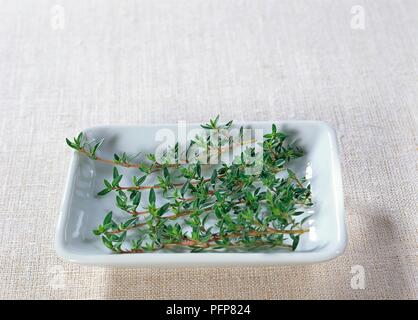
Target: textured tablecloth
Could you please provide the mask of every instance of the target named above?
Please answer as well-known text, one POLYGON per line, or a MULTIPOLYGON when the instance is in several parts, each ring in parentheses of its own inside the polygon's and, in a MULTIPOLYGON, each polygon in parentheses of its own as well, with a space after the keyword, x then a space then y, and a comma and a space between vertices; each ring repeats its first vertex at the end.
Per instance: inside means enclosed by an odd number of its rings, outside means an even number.
POLYGON ((270 299, 295 298, 343 298, 418 298, 417 217, 418 1, 237 1, 225 0, 203 1, 93 1, 89 0, 53 1, 0 1, 0 298, 29 298, 44 299, 73 298, 130 298, 135 299, 192 298, 215 299, 250 298, 270 299), (342 164, 349 243, 344 255, 330 262, 314 265, 285 267, 122 269, 87 267, 66 263, 57 257, 53 247, 54 234, 71 153, 63 140, 86 127, 101 124, 131 124, 185 121, 196 122, 204 121, 219 113, 225 119, 248 120, 317 119, 328 122, 337 129, 342 164), (364 287, 359 279, 363 270, 365 278, 364 287))

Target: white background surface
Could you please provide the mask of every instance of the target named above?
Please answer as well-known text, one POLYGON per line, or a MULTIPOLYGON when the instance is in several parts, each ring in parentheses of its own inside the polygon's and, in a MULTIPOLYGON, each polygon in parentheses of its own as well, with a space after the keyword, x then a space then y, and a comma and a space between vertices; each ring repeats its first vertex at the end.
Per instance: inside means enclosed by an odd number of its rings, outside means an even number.
POLYGON ((0 1, 0 263, 0 297, 5 298, 340 298, 417 298, 417 293, 417 111, 418 3, 414 1, 232 1, 228 0, 198 1, 10 1, 0 1), (185 121, 196 122, 204 121, 219 113, 226 119, 245 120, 317 119, 329 122, 338 131, 350 244, 344 256, 326 264, 296 267, 189 269, 139 269, 117 270, 70 265, 57 258, 53 249, 54 231, 70 156, 64 140, 88 126, 102 124, 131 124, 185 121), (357 30, 350 27, 353 5, 362 5, 365 11, 365 30, 357 30), (364 290, 354 290, 350 285, 356 264, 364 268, 366 281, 364 290), (64 25, 57 24, 57 9, 64 14, 64 25))

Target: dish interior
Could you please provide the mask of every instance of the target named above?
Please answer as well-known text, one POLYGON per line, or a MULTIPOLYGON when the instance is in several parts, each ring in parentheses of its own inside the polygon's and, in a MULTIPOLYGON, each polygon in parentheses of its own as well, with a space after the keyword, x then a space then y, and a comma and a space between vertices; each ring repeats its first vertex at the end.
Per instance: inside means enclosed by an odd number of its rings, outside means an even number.
MULTIPOLYGON (((305 155, 301 158, 294 160, 289 167, 300 176, 306 176, 311 184, 314 206, 306 210, 306 214, 312 215, 305 225, 310 231, 301 236, 297 252, 312 252, 321 251, 341 237, 337 219, 338 199, 336 181, 334 175, 337 174, 334 161, 336 152, 331 129, 326 125, 320 122, 310 121, 294 121, 292 122, 276 122, 279 130, 288 134, 290 141, 294 141, 305 150, 305 155)), ((70 171, 70 175, 67 190, 67 200, 62 209, 62 223, 63 233, 62 243, 66 251, 76 253, 80 255, 110 255, 110 251, 104 247, 99 237, 95 236, 92 232, 102 221, 108 211, 112 211, 116 220, 120 217, 126 217, 126 213, 116 208, 114 201, 114 195, 110 193, 103 197, 97 196, 97 192, 103 189, 103 179, 111 179, 112 171, 111 165, 92 160, 81 154, 75 152, 70 171)), ((84 131, 89 139, 104 139, 99 155, 104 158, 112 159, 114 153, 120 153, 125 152, 133 154, 141 152, 138 161, 147 154, 155 152, 156 147, 162 141, 156 141, 157 133, 162 130, 169 130, 174 133, 176 138, 183 133, 179 132, 177 124, 170 125, 112 126, 90 128, 84 131)), ((249 128, 262 130, 268 134, 271 130, 271 122, 237 123, 235 127, 243 126, 249 128)), ((119 171, 124 175, 121 185, 131 184, 133 174, 139 175, 139 170, 119 167, 119 171)), ((196 124, 186 126, 186 134, 194 135, 192 131, 200 127, 196 124)), ((274 249, 273 253, 289 253, 288 250, 274 249)), ((159 252, 149 254, 165 254, 159 252)), ((220 252, 211 254, 224 254, 220 252)), ((148 197, 145 192, 143 196, 148 197)), ((197 255, 202 253, 193 253, 197 255)))

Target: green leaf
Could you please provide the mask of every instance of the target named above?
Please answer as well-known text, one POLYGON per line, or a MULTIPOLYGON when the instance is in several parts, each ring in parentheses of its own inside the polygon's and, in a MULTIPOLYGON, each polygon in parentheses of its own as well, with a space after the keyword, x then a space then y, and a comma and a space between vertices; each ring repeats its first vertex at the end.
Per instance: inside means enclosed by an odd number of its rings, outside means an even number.
POLYGON ((113 250, 113 245, 112 241, 109 240, 109 239, 104 236, 102 236, 102 241, 106 247, 112 250, 113 250))
POLYGON ((245 197, 248 202, 251 202, 256 199, 254 197, 253 194, 249 191, 247 191, 245 195, 245 197))
POLYGON ((155 162, 156 160, 156 156, 153 154, 148 154, 147 157, 150 161, 155 162))
POLYGON ((78 146, 82 145, 81 144, 81 143, 83 136, 83 132, 80 132, 75 140, 78 146))
POLYGON ((135 190, 131 190, 131 192, 129 198, 131 200, 133 200, 139 191, 135 190))
POLYGON ((133 176, 132 178, 132 182, 134 186, 138 186, 137 181, 138 181, 137 176, 133 176))
POLYGON ((184 197, 185 193, 186 195, 187 190, 189 187, 189 181, 187 181, 182 187, 180 191, 181 196, 184 197))
POLYGON ((104 231, 105 230, 106 231, 110 229, 111 229, 114 224, 113 222, 110 222, 106 224, 103 226, 104 231))
POLYGON ((157 213, 160 217, 161 216, 167 212, 170 206, 170 203, 167 203, 165 204, 159 208, 159 209, 157 213))
POLYGON ((219 219, 221 219, 223 215, 221 210, 217 207, 215 207, 215 211, 213 212, 215 212, 215 216, 219 219))
POLYGON ((296 211, 291 215, 294 216, 298 216, 304 213, 304 211, 296 211))
POLYGON ((198 230, 193 230, 192 233, 192 239, 195 240, 199 240, 199 234, 198 230))
POLYGON ((76 148, 76 146, 67 138, 66 137, 66 142, 68 145, 69 146, 72 148, 76 148))
POLYGON ((201 175, 201 167, 200 163, 197 163, 196 166, 196 172, 198 177, 202 176, 201 175))
POLYGON ((286 160, 281 158, 279 159, 275 162, 275 166, 279 167, 283 166, 286 162, 286 160))
POLYGON ((111 191, 113 189, 106 188, 104 189, 99 192, 98 193, 97 195, 101 196, 105 195, 111 191))
POLYGON ((103 223, 103 225, 105 225, 111 222, 112 220, 112 211, 110 211, 105 217, 103 223))
POLYGON ((225 128, 228 128, 232 125, 233 121, 234 120, 231 120, 225 124, 225 128))
POLYGON ((294 235, 292 246, 292 251, 295 251, 298 245, 300 237, 299 235, 295 236, 294 235))
POLYGON ((156 200, 156 197, 154 189, 152 188, 149 193, 149 200, 150 204, 155 204, 156 200))
POLYGON ((168 179, 170 176, 169 172, 167 168, 168 167, 164 167, 163 172, 164 178, 168 179))
POLYGON ((312 217, 312 215, 310 215, 306 217, 301 220, 300 225, 303 225, 308 219, 312 217))
POLYGON ((210 213, 209 213, 207 214, 206 214, 202 220, 202 226, 204 226, 207 221, 208 217, 209 219, 210 213))
POLYGON ((104 184, 108 189, 112 189, 114 187, 112 185, 108 180, 104 179, 104 184))
POLYGON ((280 132, 277 134, 280 140, 283 141, 287 138, 287 135, 284 133, 280 132))
POLYGON ((145 175, 137 179, 136 184, 136 186, 139 186, 146 180, 147 176, 148 175, 145 175))
POLYGON ((125 203, 128 199, 128 198, 126 194, 123 190, 119 190, 118 193, 118 194, 123 200, 125 203))
POLYGON ((138 220, 138 218, 136 217, 129 219, 125 222, 123 224, 123 229, 125 229, 132 225, 132 224, 138 220))
POLYGON ((103 142, 103 140, 102 140, 99 142, 92 148, 91 153, 93 155, 95 155, 97 150, 101 145, 103 142))
POLYGON ((211 180, 210 180, 212 185, 215 185, 217 176, 217 171, 218 170, 214 169, 211 176, 211 180))
POLYGON ((133 202, 132 202, 134 206, 138 206, 140 202, 141 196, 141 192, 137 192, 134 198, 133 197, 133 202))
POLYGON ((118 169, 115 167, 113 167, 113 179, 117 178, 119 175, 118 169))
POLYGON ((125 241, 127 233, 125 230, 119 237, 118 242, 122 242, 125 241))
POLYGON ((126 203, 123 199, 123 198, 118 195, 117 197, 116 195, 116 198, 117 206, 122 209, 125 209, 126 205, 126 203))
POLYGON ((108 234, 108 239, 113 242, 113 241, 117 241, 119 240, 119 236, 115 234, 110 234, 109 236, 108 234))
POLYGON ((113 188, 114 187, 118 186, 123 177, 123 175, 121 175, 117 176, 117 177, 113 179, 112 184, 113 188))

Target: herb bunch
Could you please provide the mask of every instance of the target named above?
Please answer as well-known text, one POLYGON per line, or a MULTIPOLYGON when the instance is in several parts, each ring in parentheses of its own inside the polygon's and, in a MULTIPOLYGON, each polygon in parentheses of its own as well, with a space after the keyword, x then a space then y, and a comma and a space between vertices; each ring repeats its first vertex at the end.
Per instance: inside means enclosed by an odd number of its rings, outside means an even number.
MULTIPOLYGON (((163 160, 157 161, 156 154, 149 154, 146 161, 142 163, 134 163, 135 156, 130 156, 125 153, 115 154, 113 159, 105 159, 96 155, 104 140, 89 142, 83 132, 72 140, 67 139, 67 145, 94 160, 114 165, 111 177, 104 180, 104 188, 98 192, 99 197, 114 194, 116 207, 124 213, 125 219, 115 219, 112 211, 105 214, 103 222, 92 232, 100 238, 106 247, 116 253, 141 253, 161 250, 198 252, 207 251, 243 251, 276 248, 296 249, 303 234, 310 230, 303 226, 309 217, 306 213, 306 209, 313 205, 311 197, 311 187, 304 177, 299 177, 287 166, 295 159, 303 156, 303 150, 297 146, 288 142, 288 137, 273 124, 271 132, 264 135, 259 151, 250 146, 244 149, 245 142, 242 135, 243 128, 240 128, 238 136, 242 150, 232 163, 210 164, 189 160, 179 161, 180 155, 178 143, 169 151, 175 155, 176 163, 163 160), (118 171, 118 166, 137 169, 139 174, 133 176, 131 185, 120 185, 124 175, 118 171), (248 174, 248 170, 260 165, 260 158, 262 167, 256 174, 248 174), (149 180, 157 181, 147 185, 149 180)), ((200 126, 205 130, 211 131, 209 136, 198 136, 189 142, 187 150, 196 144, 207 150, 208 158, 230 151, 231 141, 228 133, 232 126, 232 121, 220 124, 219 116, 200 126), (210 139, 214 133, 220 137, 216 139, 210 139)))

